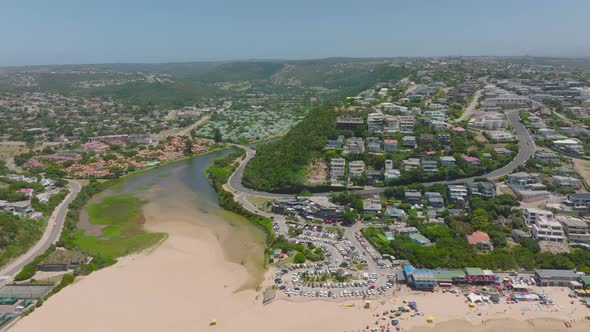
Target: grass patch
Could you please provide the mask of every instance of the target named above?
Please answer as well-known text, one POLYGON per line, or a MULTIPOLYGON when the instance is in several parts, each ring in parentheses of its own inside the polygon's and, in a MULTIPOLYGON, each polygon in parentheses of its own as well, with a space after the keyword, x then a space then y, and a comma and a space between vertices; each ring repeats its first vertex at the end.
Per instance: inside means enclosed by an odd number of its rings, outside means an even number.
POLYGON ((144 220, 141 210, 141 206, 146 202, 130 194, 122 194, 103 198, 100 202, 88 206, 87 210, 90 223, 104 226, 100 237, 84 235, 83 231, 78 230, 75 234, 73 243, 82 250, 91 254, 110 258, 114 258, 127 255, 155 245, 167 235, 163 233, 155 233, 147 232, 142 229, 142 225, 144 220))

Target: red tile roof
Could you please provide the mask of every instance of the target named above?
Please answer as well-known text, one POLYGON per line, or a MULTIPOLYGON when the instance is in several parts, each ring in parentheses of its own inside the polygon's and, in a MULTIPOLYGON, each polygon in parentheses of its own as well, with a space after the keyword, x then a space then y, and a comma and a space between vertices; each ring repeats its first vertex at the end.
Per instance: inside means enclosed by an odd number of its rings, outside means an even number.
POLYGON ((469 235, 466 236, 469 244, 471 245, 475 245, 479 243, 485 242, 489 242, 491 241, 489 236, 486 232, 477 231, 469 235))

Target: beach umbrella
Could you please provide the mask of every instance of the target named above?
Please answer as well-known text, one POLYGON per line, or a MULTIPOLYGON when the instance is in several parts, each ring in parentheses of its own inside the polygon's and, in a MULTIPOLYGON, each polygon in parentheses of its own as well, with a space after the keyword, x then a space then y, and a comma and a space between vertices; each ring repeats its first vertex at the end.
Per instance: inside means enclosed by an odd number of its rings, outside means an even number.
POLYGON ((433 323, 435 319, 435 318, 434 316, 430 316, 427 318, 427 322, 429 323, 433 323))
POLYGON ((215 326, 217 324, 217 320, 216 319, 212 319, 209 324, 211 326, 215 326))

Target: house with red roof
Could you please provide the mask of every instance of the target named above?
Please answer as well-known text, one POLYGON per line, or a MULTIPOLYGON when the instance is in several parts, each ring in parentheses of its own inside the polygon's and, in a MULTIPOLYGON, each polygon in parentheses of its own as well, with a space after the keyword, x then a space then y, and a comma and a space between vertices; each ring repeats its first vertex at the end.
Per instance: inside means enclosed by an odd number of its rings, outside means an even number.
POLYGON ((465 155, 461 155, 462 159, 469 165, 476 166, 481 164, 481 162, 478 158, 471 156, 465 155))
POLYGON ((466 236, 467 240, 470 245, 475 246, 480 250, 491 251, 494 249, 490 238, 488 234, 484 232, 480 231, 477 231, 469 235, 466 236))

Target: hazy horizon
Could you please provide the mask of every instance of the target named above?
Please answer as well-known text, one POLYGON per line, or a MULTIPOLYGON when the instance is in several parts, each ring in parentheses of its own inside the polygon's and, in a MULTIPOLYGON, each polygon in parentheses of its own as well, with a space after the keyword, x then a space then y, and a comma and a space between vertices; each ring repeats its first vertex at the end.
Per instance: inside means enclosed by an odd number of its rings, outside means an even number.
POLYGON ((170 0, 166 2, 130 0, 106 0, 96 4, 84 4, 71 0, 58 0, 48 3, 38 0, 21 0, 4 6, 0 32, 3 42, 3 51, 0 55, 0 66, 63 65, 129 63, 163 63, 228 61, 321 59, 335 57, 367 58, 472 56, 522 56, 583 58, 590 57, 590 45, 585 37, 590 30, 590 21, 585 17, 590 9, 590 2, 579 0, 552 1, 548 0, 500 0, 490 3, 462 0, 438 2, 419 0, 409 2, 376 0, 364 4, 348 0, 300 1, 283 5, 271 0, 253 0, 246 3, 235 0, 205 1, 170 0))

